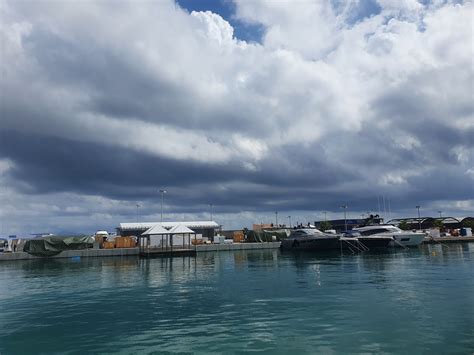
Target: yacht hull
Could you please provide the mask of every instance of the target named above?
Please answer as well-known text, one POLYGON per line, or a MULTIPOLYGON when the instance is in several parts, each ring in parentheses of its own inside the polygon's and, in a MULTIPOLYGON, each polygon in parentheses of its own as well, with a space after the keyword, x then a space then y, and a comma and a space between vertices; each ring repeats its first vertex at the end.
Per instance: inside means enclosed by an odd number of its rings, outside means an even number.
POLYGON ((341 249, 349 250, 354 251, 354 250, 361 251, 367 251, 375 249, 388 248, 389 244, 393 239, 389 237, 367 237, 359 236, 357 237, 341 237, 340 240, 341 246, 340 244, 341 249))
POLYGON ((425 237, 425 234, 419 233, 408 233, 404 234, 395 234, 391 236, 396 240, 396 242, 392 240, 389 245, 392 247, 402 247, 400 246, 408 247, 412 247, 419 246, 423 241, 425 237))
POLYGON ((288 250, 294 250, 317 251, 323 251, 339 249, 340 248, 339 239, 334 237, 328 238, 322 238, 320 237, 316 238, 306 237, 304 238, 290 238, 286 239, 281 242, 281 249, 288 250))
POLYGON ((425 233, 420 232, 406 231, 392 225, 369 225, 361 227, 355 228, 354 227, 353 231, 360 233, 362 237, 388 237, 392 239, 389 246, 396 247, 414 247, 419 245, 423 242, 425 237, 425 233))
POLYGON ((392 241, 392 239, 390 238, 381 238, 361 237, 357 237, 357 239, 367 247, 370 249, 381 248, 387 248, 392 241))

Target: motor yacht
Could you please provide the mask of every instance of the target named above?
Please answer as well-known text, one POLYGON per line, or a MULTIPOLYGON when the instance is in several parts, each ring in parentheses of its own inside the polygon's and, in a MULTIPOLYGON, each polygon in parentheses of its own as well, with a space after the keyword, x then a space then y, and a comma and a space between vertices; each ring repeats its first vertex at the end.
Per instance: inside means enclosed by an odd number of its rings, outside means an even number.
POLYGON ((353 231, 359 232, 362 237, 371 237, 378 236, 391 237, 392 239, 389 245, 395 247, 399 246, 406 247, 411 247, 420 245, 423 241, 426 235, 425 233, 421 232, 404 231, 397 227, 392 225, 381 225, 371 225, 355 228, 353 228, 353 231))
POLYGON ((315 228, 303 228, 292 230, 289 237, 281 241, 281 249, 290 250, 295 250, 318 251, 340 249, 339 238, 341 236, 332 234, 324 233, 315 228))

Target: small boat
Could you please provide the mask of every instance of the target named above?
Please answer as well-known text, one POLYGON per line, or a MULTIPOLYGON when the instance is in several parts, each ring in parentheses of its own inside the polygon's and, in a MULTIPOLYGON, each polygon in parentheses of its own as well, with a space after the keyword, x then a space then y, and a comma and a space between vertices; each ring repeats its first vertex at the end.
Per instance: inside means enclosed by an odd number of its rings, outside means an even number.
POLYGON ((281 241, 281 249, 288 250, 322 251, 340 249, 340 245, 339 240, 340 236, 332 234, 324 233, 315 228, 300 228, 292 231, 289 237, 281 241))
POLYGON ((405 247, 417 246, 422 243, 426 235, 425 233, 420 232, 404 231, 399 228, 392 225, 384 225, 371 225, 355 228, 352 230, 360 233, 361 237, 391 237, 392 239, 388 246, 398 246, 405 247))

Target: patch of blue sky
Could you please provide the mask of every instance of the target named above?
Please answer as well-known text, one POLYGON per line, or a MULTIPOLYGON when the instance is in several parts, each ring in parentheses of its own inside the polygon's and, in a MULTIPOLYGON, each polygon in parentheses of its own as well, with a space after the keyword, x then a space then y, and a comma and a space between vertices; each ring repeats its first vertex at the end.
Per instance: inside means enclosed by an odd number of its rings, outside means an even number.
POLYGON ((245 23, 235 18, 235 4, 230 0, 175 0, 178 5, 190 12, 195 11, 210 11, 219 15, 231 24, 234 29, 234 35, 237 39, 249 42, 256 42, 261 43, 262 38, 264 33, 264 29, 263 25, 245 23))
MULTIPOLYGON (((377 15, 381 12, 382 8, 377 2, 376 0, 360 0, 351 7, 346 20, 348 24, 352 25, 356 23, 361 21, 366 18, 377 15)), ((331 3, 336 13, 344 11, 347 4, 347 0, 331 0, 331 3)))

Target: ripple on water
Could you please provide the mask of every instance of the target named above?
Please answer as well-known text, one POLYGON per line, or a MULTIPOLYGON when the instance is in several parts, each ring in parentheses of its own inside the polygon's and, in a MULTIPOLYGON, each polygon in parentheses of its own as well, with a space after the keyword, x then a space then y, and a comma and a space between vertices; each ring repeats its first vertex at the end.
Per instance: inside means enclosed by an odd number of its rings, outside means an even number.
POLYGON ((277 353, 385 353, 412 352, 468 353, 473 350, 474 282, 472 276, 474 248, 450 246, 432 252, 426 248, 381 254, 331 256, 282 254, 278 251, 227 253, 211 253, 193 258, 139 260, 135 259, 33 262, 0 264, 0 353, 22 353, 53 352, 70 353, 215 352, 219 353, 246 352, 277 353))

